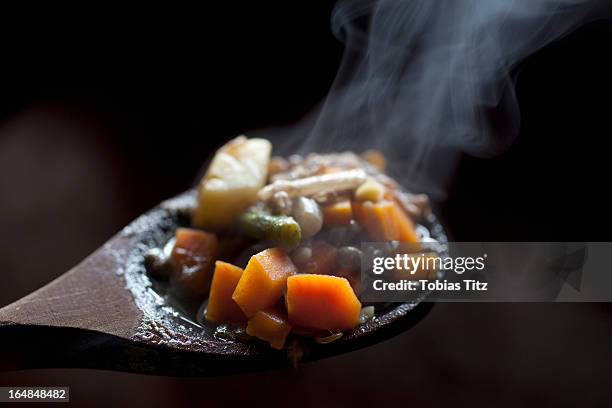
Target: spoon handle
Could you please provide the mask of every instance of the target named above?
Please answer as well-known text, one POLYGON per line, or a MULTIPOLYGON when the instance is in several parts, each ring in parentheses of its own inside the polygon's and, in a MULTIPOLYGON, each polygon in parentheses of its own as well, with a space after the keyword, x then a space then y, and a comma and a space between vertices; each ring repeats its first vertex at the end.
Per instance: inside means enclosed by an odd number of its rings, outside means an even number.
POLYGON ((89 367, 119 369, 129 363, 126 358, 113 357, 104 361, 111 351, 121 354, 120 345, 130 344, 142 313, 136 306, 121 276, 116 273, 117 263, 123 261, 108 254, 108 248, 104 247, 91 255, 74 268, 45 286, 7 306, 0 309, 0 370, 42 367, 89 367))

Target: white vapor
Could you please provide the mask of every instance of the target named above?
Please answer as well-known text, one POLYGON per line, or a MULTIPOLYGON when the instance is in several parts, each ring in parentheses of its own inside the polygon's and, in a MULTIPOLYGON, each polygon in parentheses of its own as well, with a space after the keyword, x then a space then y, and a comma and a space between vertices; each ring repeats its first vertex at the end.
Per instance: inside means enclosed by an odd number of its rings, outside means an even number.
POLYGON ((332 14, 332 31, 346 46, 339 72, 327 97, 311 115, 295 128, 283 130, 286 152, 330 151, 380 149, 390 158, 393 174, 409 187, 434 194, 444 190, 444 184, 454 169, 460 152, 481 156, 491 156, 502 152, 512 144, 519 130, 520 118, 514 88, 516 66, 527 56, 585 23, 608 15, 607 2, 571 0, 351 0, 338 2, 332 14))

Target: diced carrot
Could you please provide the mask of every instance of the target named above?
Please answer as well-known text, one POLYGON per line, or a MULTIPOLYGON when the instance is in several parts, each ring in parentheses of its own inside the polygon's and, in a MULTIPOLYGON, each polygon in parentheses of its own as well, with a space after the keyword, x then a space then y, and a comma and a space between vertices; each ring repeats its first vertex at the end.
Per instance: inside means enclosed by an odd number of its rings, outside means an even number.
POLYGON ((213 265, 218 253, 219 244, 215 234, 205 232, 200 230, 187 228, 178 228, 175 233, 175 244, 170 257, 170 262, 172 266, 172 273, 171 278, 174 288, 187 297, 196 298, 203 298, 206 294, 208 290, 213 269, 213 265))
POLYGON ((307 267, 308 273, 323 274, 333 274, 336 267, 337 253, 336 247, 322 240, 318 240, 313 242, 311 247, 312 253, 311 261, 308 262, 307 267))
POLYGON ((353 217, 353 213, 351 203, 349 200, 343 200, 326 206, 322 209, 324 220, 324 226, 329 228, 345 226, 349 224, 353 217))
POLYGON ((377 203, 377 206, 370 202, 361 203, 354 201, 352 205, 355 218, 360 225, 365 229, 372 240, 379 241, 387 240, 384 236, 384 230, 379 220, 382 211, 376 209, 381 207, 384 204, 389 203, 386 201, 382 203, 377 203))
POLYGON ((240 279, 232 296, 232 298, 239 306, 247 317, 253 317, 256 312, 273 306, 279 301, 286 286, 286 281, 288 277, 297 273, 296 267, 286 253, 281 248, 269 248, 251 257, 240 279))
POLYGON ((283 348, 286 339, 290 332, 292 327, 288 322, 287 316, 284 312, 277 309, 269 309, 257 311, 254 316, 249 319, 246 330, 247 334, 256 337, 269 343, 271 347, 279 350, 283 348))
POLYGON ((351 329, 357 325, 361 308, 361 305, 349 283, 345 278, 327 275, 303 274, 289 277, 287 281, 287 304, 289 321, 295 325, 325 330, 340 331, 351 329))
POLYGON ((243 322, 247 320, 243 312, 232 298, 232 295, 238 283, 243 272, 243 269, 226 262, 220 261, 216 261, 208 302, 205 315, 207 320, 218 323, 227 322, 243 322))
MULTIPOLYGON (((392 211, 394 223, 395 228, 391 228, 394 231, 392 235, 396 236, 395 240, 402 242, 412 243, 416 243, 419 241, 418 238, 413 221, 410 218, 394 200, 392 203, 392 211)), ((389 240, 393 240, 395 238, 389 238, 389 240)))
POLYGON ((359 224, 365 228, 370 238, 376 241, 389 241, 393 240, 402 242, 413 243, 418 242, 418 238, 412 221, 394 201, 385 200, 375 203, 367 201, 365 202, 353 202, 353 210, 355 217, 359 224))

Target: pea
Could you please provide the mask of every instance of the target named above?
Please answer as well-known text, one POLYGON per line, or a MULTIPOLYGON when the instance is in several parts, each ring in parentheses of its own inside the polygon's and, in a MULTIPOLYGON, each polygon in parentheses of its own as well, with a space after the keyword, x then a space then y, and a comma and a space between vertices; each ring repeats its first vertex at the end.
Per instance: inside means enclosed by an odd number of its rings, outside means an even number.
POLYGON ((291 257, 294 263, 299 264, 304 264, 310 260, 312 256, 312 249, 309 247, 301 246, 294 250, 292 254, 291 253, 291 257))
POLYGON ((360 268, 361 262, 362 252, 358 248, 350 246, 345 246, 338 250, 337 258, 340 265, 354 270, 360 268))

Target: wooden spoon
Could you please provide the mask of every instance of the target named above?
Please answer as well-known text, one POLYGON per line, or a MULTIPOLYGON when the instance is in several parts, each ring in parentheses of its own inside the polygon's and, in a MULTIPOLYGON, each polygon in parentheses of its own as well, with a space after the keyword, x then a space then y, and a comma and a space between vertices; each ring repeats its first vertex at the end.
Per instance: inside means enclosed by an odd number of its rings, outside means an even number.
MULTIPOLYGON (((163 375, 213 375, 261 370, 291 364, 286 351, 276 351, 259 342, 247 343, 228 341, 215 337, 214 328, 199 325, 190 321, 170 306, 154 291, 150 280, 144 269, 143 256, 149 249, 161 246, 169 239, 180 222, 182 210, 194 201, 194 192, 190 191, 165 202, 141 216, 74 268, 42 288, 0 310, 0 369, 7 370, 35 368, 67 367, 104 369, 163 375)), ((330 344, 304 343, 301 361, 308 362, 358 349, 389 338, 411 327, 424 317, 431 307, 431 302, 399 303, 377 314, 375 318, 330 344)))

